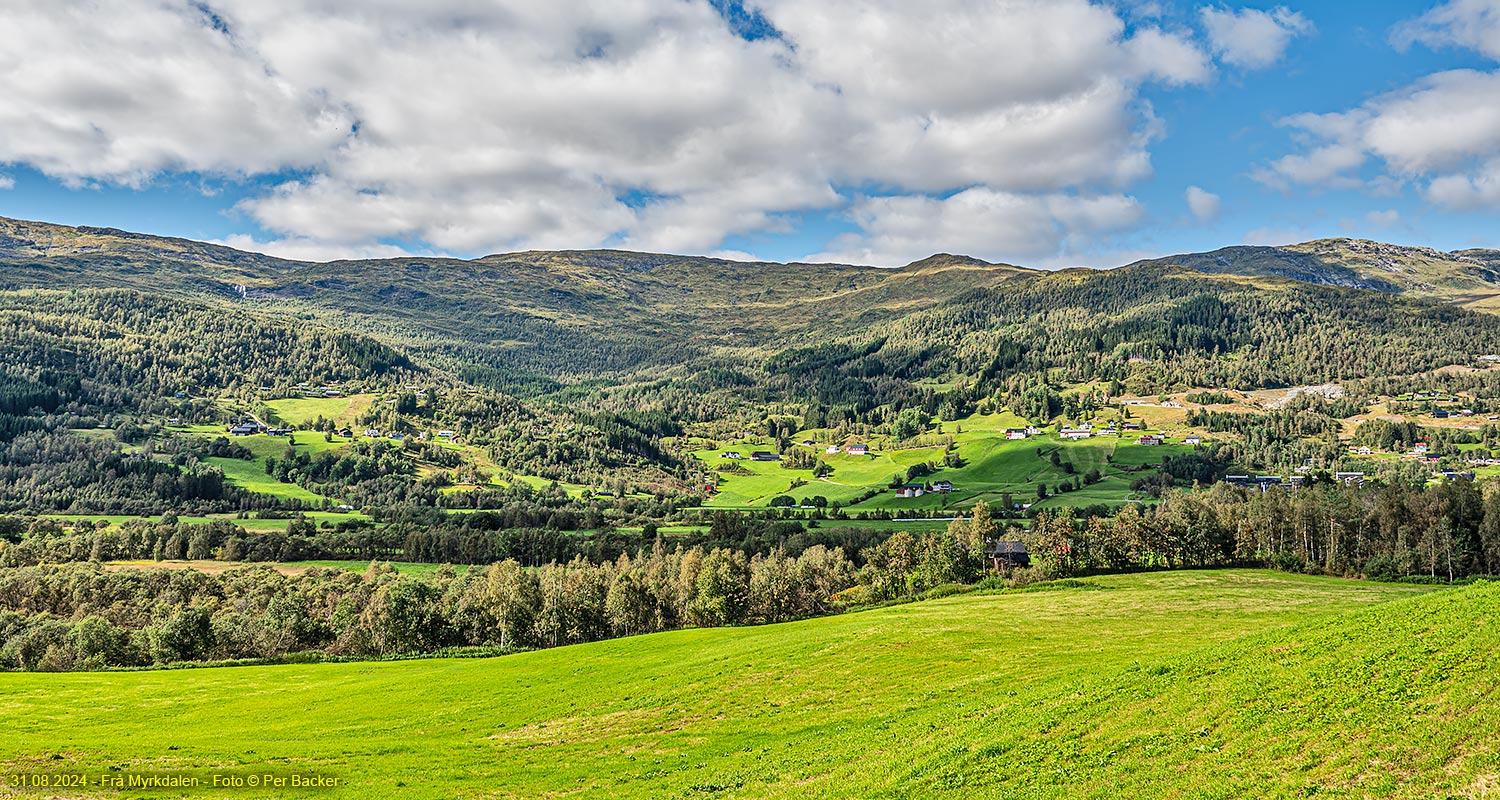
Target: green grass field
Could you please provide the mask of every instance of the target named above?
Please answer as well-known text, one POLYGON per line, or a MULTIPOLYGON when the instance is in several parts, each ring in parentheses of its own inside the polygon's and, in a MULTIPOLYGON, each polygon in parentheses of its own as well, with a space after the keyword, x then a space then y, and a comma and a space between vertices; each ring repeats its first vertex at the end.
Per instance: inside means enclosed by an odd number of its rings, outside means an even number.
MULTIPOLYGON (((1038 485, 1045 485, 1056 495, 1041 503, 1042 507, 1120 504, 1132 498, 1130 483, 1147 472, 1127 472, 1121 467, 1159 464, 1163 457, 1191 453, 1192 447, 1180 444, 1145 446, 1136 443, 1134 436, 1104 437, 1066 441, 1049 434, 1014 441, 1003 438, 1004 428, 1023 424, 1011 415, 973 416, 957 424, 964 430, 956 435, 956 449, 964 463, 958 468, 941 468, 923 480, 951 480, 955 492, 903 499, 888 490, 850 507, 854 510, 965 510, 979 501, 1002 506, 1008 493, 1014 502, 1036 502, 1038 485), (1057 484, 1096 469, 1104 479, 1071 493, 1056 493, 1057 484), (1061 463, 1054 467, 1049 458, 1055 450, 1061 463), (1072 464, 1073 472, 1066 471, 1062 464, 1072 464)), ((940 447, 875 453, 865 456, 821 455, 821 447, 813 448, 834 472, 824 479, 815 479, 811 470, 788 470, 776 462, 730 461, 719 457, 724 450, 737 450, 747 457, 755 445, 732 443, 716 449, 693 453, 712 471, 731 462, 750 474, 722 474, 719 492, 705 504, 712 508, 764 507, 776 495, 786 494, 799 501, 819 495, 847 506, 869 488, 885 488, 895 474, 916 463, 942 461, 943 453, 940 447), (791 487, 795 479, 807 481, 806 485, 791 487)))
POLYGON ((226 458, 206 458, 203 462, 220 468, 231 483, 248 491, 312 503, 319 503, 329 499, 294 484, 282 483, 265 473, 266 457, 281 457, 290 445, 299 452, 306 452, 313 455, 346 447, 350 444, 349 440, 334 436, 329 442, 322 434, 304 431, 295 433, 289 438, 260 434, 234 438, 235 443, 245 447, 255 456, 250 460, 226 458))
POLYGON ((304 426, 313 423, 320 416, 341 425, 353 425, 357 417, 369 410, 375 397, 367 393, 328 398, 316 397, 290 398, 266 401, 267 405, 283 420, 293 426, 304 426))
MULTIPOLYGON (((318 771, 344 781, 329 797, 1076 797, 1491 797, 1500 775, 1500 712, 1494 675, 1500 672, 1500 585, 1446 591, 1253 571, 1227 570, 1099 577, 1096 590, 969 595, 775 626, 681 631, 481 660, 439 660, 80 674, 0 675, 0 711, 7 724, 0 751, 4 771, 202 769, 318 771)), ((240 790, 234 797, 287 796, 293 792, 240 790)))
POLYGON ((265 473, 263 459, 248 460, 224 458, 206 458, 203 462, 220 468, 224 472, 225 478, 233 484, 247 491, 270 495, 282 499, 299 500, 311 503, 322 503, 326 498, 294 484, 280 482, 265 473))

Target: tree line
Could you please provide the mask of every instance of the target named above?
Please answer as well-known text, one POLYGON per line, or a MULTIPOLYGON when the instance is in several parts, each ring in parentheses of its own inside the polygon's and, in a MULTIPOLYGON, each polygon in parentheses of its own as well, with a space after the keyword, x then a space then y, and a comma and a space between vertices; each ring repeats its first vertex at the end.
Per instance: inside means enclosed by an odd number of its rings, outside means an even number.
POLYGON ((840 551, 816 546, 793 558, 780 551, 748 557, 737 551, 657 548, 596 565, 580 559, 531 569, 509 560, 460 573, 449 566, 428 577, 408 577, 374 563, 363 573, 315 568, 299 575, 286 575, 268 567, 250 567, 213 575, 191 570, 105 570, 96 563, 24 567, 0 572, 0 669, 80 670, 234 659, 271 658, 309 651, 334 656, 367 657, 428 653, 451 648, 488 648, 487 652, 561 645, 684 627, 772 622, 827 613, 837 608, 836 593, 856 583, 854 567, 840 551))

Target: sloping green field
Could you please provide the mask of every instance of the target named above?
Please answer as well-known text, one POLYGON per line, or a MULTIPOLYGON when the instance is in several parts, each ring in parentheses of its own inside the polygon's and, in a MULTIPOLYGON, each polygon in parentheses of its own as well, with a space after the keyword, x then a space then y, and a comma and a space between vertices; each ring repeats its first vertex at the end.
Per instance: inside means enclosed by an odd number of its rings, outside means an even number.
MULTIPOLYGON (((1141 446, 1132 436, 1063 440, 1053 433, 1011 442, 1002 433, 966 431, 958 437, 957 451, 965 463, 959 468, 942 468, 922 480, 950 480, 956 488, 952 494, 931 494, 916 498, 897 498, 893 492, 884 492, 851 507, 855 510, 967 509, 980 500, 1000 505, 1008 492, 1016 501, 1031 502, 1040 482, 1055 491, 1058 484, 1097 469, 1104 481, 1071 494, 1060 494, 1045 502, 1049 505, 1080 505, 1125 502, 1132 479, 1147 473, 1122 471, 1124 465, 1159 465, 1164 456, 1180 456, 1194 449, 1185 445, 1141 446), (1049 462, 1055 450, 1061 463, 1072 464, 1072 473, 1049 462)), ((942 461, 944 450, 938 447, 873 453, 863 456, 823 455, 821 445, 811 449, 834 470, 825 479, 814 479, 812 470, 786 469, 779 462, 727 461, 718 455, 725 450, 736 450, 745 455, 768 445, 732 444, 718 449, 698 451, 693 454, 712 471, 729 464, 747 474, 721 474, 720 491, 704 504, 712 508, 737 508, 767 505, 773 496, 785 494, 799 501, 818 496, 847 505, 871 488, 882 489, 913 464, 942 461), (807 482, 792 488, 794 479, 807 482)))
MULTIPOLYGON (((9 674, 0 676, 0 763, 8 770, 222 768, 319 770, 347 783, 321 797, 1052 797, 1486 796, 1500 780, 1500 585, 1445 591, 1251 571, 1212 571, 1092 578, 1098 589, 962 596, 777 626, 682 631, 482 660, 442 660, 95 674, 9 674)), ((234 797, 285 796, 294 792, 237 790, 234 797)))

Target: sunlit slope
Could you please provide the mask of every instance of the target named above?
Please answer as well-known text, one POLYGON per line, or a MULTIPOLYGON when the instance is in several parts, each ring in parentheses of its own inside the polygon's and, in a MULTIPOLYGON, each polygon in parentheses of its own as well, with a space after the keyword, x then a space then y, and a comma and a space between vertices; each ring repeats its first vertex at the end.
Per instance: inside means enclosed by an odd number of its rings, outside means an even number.
POLYGON ((1320 284, 1361 288, 1439 298, 1484 310, 1492 310, 1500 290, 1500 251, 1479 249, 1445 252, 1426 247, 1411 247, 1357 239, 1335 238, 1281 246, 1232 246, 1209 252, 1173 255, 1139 262, 1183 266, 1203 272, 1249 276, 1277 276, 1320 284))
POLYGON ((1500 652, 1495 620, 1500 588, 1488 586, 1431 594, 1404 587, 1241 570, 1098 578, 1101 589, 958 597, 778 626, 673 632, 491 659, 214 669, 133 673, 0 676, 1 761, 8 768, 295 767, 331 771, 350 782, 342 796, 473 797, 600 796, 1121 796, 1229 797, 1300 794, 1429 796, 1439 786, 1459 797, 1498 773, 1494 699, 1500 652))
POLYGON ((942 254, 897 268, 823 264, 752 263, 700 257, 607 250, 524 252, 492 255, 473 260, 419 257, 315 263, 289 261, 216 245, 101 228, 77 228, 0 217, 0 290, 70 287, 125 288, 217 302, 368 333, 476 380, 485 374, 476 364, 560 377, 622 372, 646 365, 678 365, 710 353, 759 361, 785 346, 864 333, 871 325, 935 306, 961 294, 1037 274, 1019 267, 942 254))

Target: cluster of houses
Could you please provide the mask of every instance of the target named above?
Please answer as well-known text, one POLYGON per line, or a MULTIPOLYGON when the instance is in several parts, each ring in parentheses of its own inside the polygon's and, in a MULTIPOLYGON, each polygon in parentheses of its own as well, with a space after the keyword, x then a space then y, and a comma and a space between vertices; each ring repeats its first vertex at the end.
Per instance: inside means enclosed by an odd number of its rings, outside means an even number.
MULTIPOLYGON (((262 434, 273 436, 288 436, 296 431, 291 428, 271 428, 255 420, 241 420, 230 425, 227 430, 230 435, 238 437, 262 434)), ((388 438, 393 441, 402 442, 407 438, 406 434, 394 431, 384 434, 379 429, 367 429, 362 432, 366 438, 388 438)), ((436 433, 436 437, 456 442, 456 432, 449 430, 443 430, 436 433)), ((334 433, 343 438, 355 438, 355 432, 347 427, 337 429, 334 433)), ((428 439, 428 434, 423 432, 416 434, 416 439, 424 441, 428 439)))
MULTIPOLYGON (((1278 475, 1228 475, 1223 478, 1223 482, 1233 485, 1255 488, 1263 493, 1273 488, 1279 488, 1285 491, 1293 492, 1307 485, 1308 480, 1305 475, 1293 475, 1288 478, 1278 475)), ((1333 473, 1333 479, 1337 482, 1362 488, 1366 482, 1366 473, 1355 471, 1341 471, 1333 473)), ((1475 479, 1475 473, 1466 471, 1443 470, 1440 474, 1444 480, 1475 479)))
MULTIPOLYGON (((782 460, 782 456, 777 453, 766 451, 753 451, 749 457, 750 460, 761 462, 774 462, 782 460)), ((741 460, 745 458, 739 451, 725 451, 720 453, 720 459, 741 460)))
MULTIPOLYGON (((846 447, 835 445, 828 445, 824 452, 829 455, 844 453, 851 455, 861 456, 869 454, 869 446, 864 444, 853 444, 846 447)), ((777 453, 766 451, 752 451, 748 460, 766 462, 773 462, 782 460, 782 456, 777 453)), ((726 450, 719 453, 719 459, 740 460, 746 458, 740 451, 726 450)), ((438 436, 442 437, 446 434, 449 438, 454 434, 450 431, 439 431, 438 436)), ((812 441, 806 441, 802 444, 811 446, 812 441)))
POLYGON ((256 434, 265 434, 271 437, 289 437, 294 432, 294 428, 269 428, 254 420, 243 420, 229 427, 229 436, 234 437, 251 437, 256 434))
POLYGON ((927 494, 946 494, 954 491, 953 484, 949 481, 944 480, 927 483, 907 483, 899 486, 895 495, 899 498, 914 498, 923 496, 927 494))
MULTIPOLYGON (((325 384, 321 386, 314 386, 309 382, 299 382, 294 386, 304 397, 320 397, 329 398, 343 396, 343 390, 335 385, 325 384)), ((256 390, 262 394, 271 394, 277 391, 273 386, 259 386, 256 390)))
POLYGON ((1307 477, 1303 475, 1293 475, 1289 477, 1278 475, 1227 475, 1221 480, 1231 485, 1253 488, 1261 492, 1266 492, 1274 488, 1278 488, 1288 492, 1294 492, 1302 488, 1307 482, 1307 477))

